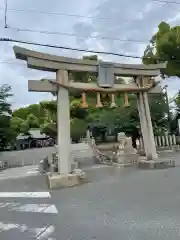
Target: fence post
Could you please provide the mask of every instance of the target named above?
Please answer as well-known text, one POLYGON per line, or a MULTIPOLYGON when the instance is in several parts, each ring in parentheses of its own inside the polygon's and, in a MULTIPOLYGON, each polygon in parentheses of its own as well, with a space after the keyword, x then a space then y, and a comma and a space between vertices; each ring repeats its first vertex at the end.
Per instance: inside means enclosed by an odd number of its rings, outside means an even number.
POLYGON ((165 133, 165 141, 167 146, 169 146, 169 142, 168 135, 169 134, 165 133))
POLYGON ((162 147, 166 146, 165 145, 165 138, 166 137, 162 136, 162 147))
POLYGON ((143 140, 142 137, 140 137, 139 141, 140 147, 139 145, 140 149, 142 149, 144 148, 143 140))
POLYGON ((172 140, 172 136, 170 134, 169 137, 169 142, 171 147, 173 144, 172 140))
POLYGON ((174 135, 172 135, 173 144, 176 145, 176 136, 174 135))
POLYGON ((23 157, 21 162, 22 166, 24 166, 24 159, 23 157))
POLYGON ((155 143, 157 149, 158 144, 157 140, 157 136, 155 136, 155 143))
POLYGON ((161 136, 158 136, 158 147, 161 147, 162 146, 161 141, 161 136))

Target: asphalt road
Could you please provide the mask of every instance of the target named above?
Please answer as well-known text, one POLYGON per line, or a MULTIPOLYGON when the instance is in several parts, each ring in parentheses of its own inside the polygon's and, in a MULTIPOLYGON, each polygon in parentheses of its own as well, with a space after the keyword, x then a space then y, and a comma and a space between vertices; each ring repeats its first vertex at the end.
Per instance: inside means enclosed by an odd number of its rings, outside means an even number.
MULTIPOLYGON (((180 176, 180 169, 179 164, 176 168, 161 170, 137 170, 129 168, 125 169, 115 169, 112 167, 89 170, 88 175, 92 182, 82 186, 69 189, 64 189, 60 191, 52 191, 52 201, 56 203, 56 206, 59 212, 58 219, 58 231, 61 232, 61 239, 66 240, 90 240, 94 239, 99 240, 115 240, 119 239, 128 240, 153 240, 151 239, 162 240, 171 239, 176 240, 180 240, 180 186, 179 182, 180 176)), ((179 159, 179 154, 176 155, 177 164, 179 159)))
MULTIPOLYGON (((72 188, 53 191, 48 190, 43 176, 39 176, 27 169, 21 170, 21 177, 19 178, 14 173, 15 178, 0 177, 0 239, 17 240, 21 239, 72 240, 90 240, 94 239, 101 240, 115 240, 119 239, 128 240, 148 240, 152 239, 161 240, 171 239, 173 240, 180 239, 180 186, 179 182, 180 176, 180 164, 176 168, 161 170, 139 170, 131 168, 119 169, 112 167, 97 167, 93 169, 89 168, 86 169, 88 176, 91 181, 87 184, 72 188), (26 174, 27 170, 33 174, 26 174)), ((180 161, 179 154, 175 156, 177 163, 180 161)))
POLYGON ((25 169, 10 169, 10 170, 0 174, 0 239, 5 240, 18 240, 22 239, 26 240, 35 239, 54 240, 53 234, 54 234, 56 226, 58 212, 54 204, 52 203, 51 196, 46 186, 43 176, 39 176, 31 171, 25 169), (9 179, 8 177, 8 173, 9 171, 9 179), (19 173, 19 179, 18 176, 18 171, 19 173))

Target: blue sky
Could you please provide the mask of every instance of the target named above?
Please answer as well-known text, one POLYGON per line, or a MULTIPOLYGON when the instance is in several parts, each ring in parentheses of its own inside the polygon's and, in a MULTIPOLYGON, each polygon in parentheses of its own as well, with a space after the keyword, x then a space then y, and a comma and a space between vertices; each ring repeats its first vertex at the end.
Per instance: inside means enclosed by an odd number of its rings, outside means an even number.
MULTIPOLYGON (((12 28, 27 29, 56 32, 72 33, 79 36, 86 36, 85 38, 73 36, 51 35, 29 32, 21 32, 11 29, 4 29, 4 1, 0 0, 0 37, 8 37, 20 40, 32 41, 47 44, 61 45, 70 47, 92 49, 100 51, 108 51, 141 56, 149 39, 156 30, 159 23, 163 20, 167 21, 173 25, 178 25, 180 22, 180 5, 177 5, 155 2, 151 0, 95 0, 72 0, 68 1, 56 0, 48 1, 50 0, 8 0, 8 6, 7 23, 12 28), (104 36, 112 38, 144 40, 144 43, 139 44, 119 41, 107 40, 96 38, 98 36, 104 36), (65 15, 47 14, 43 14, 39 12, 61 13, 65 15), (21 10, 25 11, 15 11, 11 9, 21 10), (36 12, 28 12, 31 10, 36 12)), ((16 108, 43 100, 52 98, 51 94, 39 93, 32 93, 28 92, 27 79, 38 79, 42 77, 55 76, 50 73, 27 69, 25 64, 21 61, 16 60, 12 48, 14 44, 0 42, 0 84, 6 83, 12 85, 14 96, 12 100, 13 107, 16 108)), ((81 57, 82 53, 57 49, 51 49, 43 47, 24 46, 22 47, 27 47, 33 49, 59 55, 75 57, 81 57)), ((169 84, 169 95, 172 96, 180 89, 180 79, 172 78, 162 84, 169 84)), ((100 56, 105 60, 129 63, 136 63, 139 61, 120 57, 106 56, 100 56)))

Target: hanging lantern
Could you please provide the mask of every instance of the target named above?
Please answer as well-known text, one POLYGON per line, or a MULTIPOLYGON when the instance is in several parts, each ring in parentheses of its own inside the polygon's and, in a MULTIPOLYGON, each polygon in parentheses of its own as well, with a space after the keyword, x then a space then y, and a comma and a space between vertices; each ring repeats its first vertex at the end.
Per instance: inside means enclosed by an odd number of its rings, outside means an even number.
POLYGON ((128 94, 126 93, 124 93, 124 107, 130 107, 130 106, 128 98, 128 94))
POLYGON ((111 103, 110 108, 114 108, 117 107, 115 100, 115 94, 113 94, 115 93, 111 94, 111 103))
POLYGON ((82 102, 81 107, 84 108, 88 108, 88 105, 86 101, 86 93, 84 91, 82 94, 82 102))
POLYGON ((103 106, 102 102, 101 101, 101 96, 99 92, 97 94, 97 102, 96 107, 98 108, 102 108, 103 106))

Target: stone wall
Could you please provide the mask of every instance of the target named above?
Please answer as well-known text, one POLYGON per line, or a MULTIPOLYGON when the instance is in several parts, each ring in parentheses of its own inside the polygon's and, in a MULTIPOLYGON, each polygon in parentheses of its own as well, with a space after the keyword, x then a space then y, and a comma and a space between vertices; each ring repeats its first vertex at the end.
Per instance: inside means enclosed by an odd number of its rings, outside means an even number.
MULTIPOLYGON (((0 155, 0 161, 9 161, 7 162, 13 165, 24 165, 39 164, 40 160, 47 155, 50 159, 52 153, 57 151, 55 147, 45 147, 46 148, 25 149, 27 150, 17 151, 13 151, 1 152, 0 155)), ((92 164, 94 160, 93 153, 91 149, 88 144, 84 143, 80 143, 78 144, 71 144, 72 150, 72 157, 74 157, 81 165, 85 165, 92 164)))

